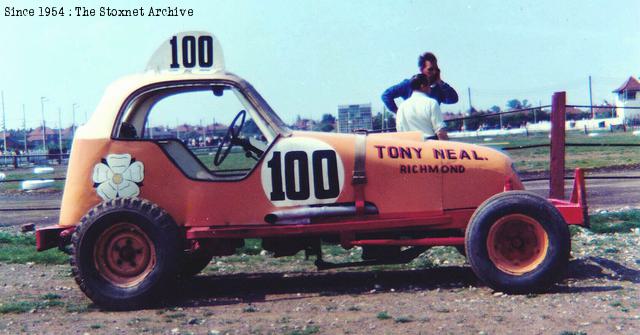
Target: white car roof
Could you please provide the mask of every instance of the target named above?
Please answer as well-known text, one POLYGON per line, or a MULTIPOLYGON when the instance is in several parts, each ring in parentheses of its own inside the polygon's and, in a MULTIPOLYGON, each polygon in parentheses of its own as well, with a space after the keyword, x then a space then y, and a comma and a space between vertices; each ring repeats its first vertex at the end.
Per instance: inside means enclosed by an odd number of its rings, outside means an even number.
POLYGON ((111 137, 113 127, 121 107, 132 94, 141 88, 154 84, 181 81, 220 80, 231 82, 238 86, 259 101, 254 101, 259 109, 267 109, 272 113, 270 108, 248 82, 241 78, 229 72, 217 72, 204 74, 192 73, 173 73, 149 71, 150 72, 126 76, 114 82, 108 86, 102 98, 94 112, 86 124, 78 128, 75 137, 83 139, 102 139, 111 137))

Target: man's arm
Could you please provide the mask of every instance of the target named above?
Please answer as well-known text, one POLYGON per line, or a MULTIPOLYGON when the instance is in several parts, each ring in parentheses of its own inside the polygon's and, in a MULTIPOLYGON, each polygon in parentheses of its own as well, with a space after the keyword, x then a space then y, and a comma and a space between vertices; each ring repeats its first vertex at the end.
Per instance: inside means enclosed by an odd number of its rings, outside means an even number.
POLYGON ((439 104, 434 101, 433 106, 431 112, 431 116, 430 120, 436 135, 439 140, 448 140, 448 135, 446 129, 446 124, 444 123, 442 115, 439 104))
POLYGON ((449 104, 453 104, 458 102, 458 97, 457 93, 454 88, 449 85, 443 81, 438 82, 433 89, 435 94, 437 95, 437 99, 440 103, 449 104))
POLYGON ((394 100, 396 98, 401 97, 405 100, 411 96, 412 91, 411 87, 410 80, 406 79, 401 82, 388 88, 382 93, 381 98, 385 106, 394 113, 399 109, 394 100))

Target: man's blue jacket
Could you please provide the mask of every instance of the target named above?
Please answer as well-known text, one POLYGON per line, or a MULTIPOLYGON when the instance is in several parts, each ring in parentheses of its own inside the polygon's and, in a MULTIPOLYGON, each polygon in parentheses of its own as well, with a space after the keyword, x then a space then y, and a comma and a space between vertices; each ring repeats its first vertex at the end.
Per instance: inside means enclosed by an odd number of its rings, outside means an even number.
MULTIPOLYGON (((396 98, 401 97, 406 100, 412 95, 411 81, 407 78, 401 82, 386 89, 381 96, 382 101, 388 109, 395 113, 398 108, 394 100, 396 98)), ((442 82, 442 84, 436 84, 432 86, 431 91, 428 96, 434 99, 439 103, 450 104, 455 104, 458 100, 458 96, 455 90, 451 86, 446 83, 442 82)))

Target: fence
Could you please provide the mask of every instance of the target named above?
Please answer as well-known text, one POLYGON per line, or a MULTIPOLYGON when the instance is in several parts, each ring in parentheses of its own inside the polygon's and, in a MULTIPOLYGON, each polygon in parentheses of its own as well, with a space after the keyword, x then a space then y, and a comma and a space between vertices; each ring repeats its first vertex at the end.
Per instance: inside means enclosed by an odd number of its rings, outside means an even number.
POLYGON ((64 154, 38 154, 16 155, 0 155, 0 167, 5 168, 14 168, 14 169, 26 167, 31 167, 35 165, 51 165, 55 164, 60 165, 68 163, 69 153, 64 154))
MULTIPOLYGON (((555 92, 552 97, 552 104, 549 106, 542 106, 534 108, 527 108, 492 114, 477 115, 461 118, 451 119, 444 122, 458 122, 477 118, 498 117, 509 114, 533 112, 539 111, 545 108, 551 107, 550 124, 550 143, 546 144, 541 144, 499 148, 506 151, 545 147, 550 147, 549 196, 550 198, 563 199, 565 194, 564 185, 564 179, 572 179, 575 177, 565 176, 565 147, 640 147, 640 143, 566 143, 566 111, 567 107, 574 108, 605 108, 601 106, 566 105, 566 92, 555 92)), ((640 176, 591 176, 587 175, 584 179, 640 179, 640 176)), ((640 109, 640 107, 627 107, 611 106, 611 112, 614 116, 619 109, 640 109)), ((547 178, 522 179, 523 182, 532 181, 546 180, 547 178)), ((623 131, 627 130, 626 123, 623 121, 621 125, 623 131)), ((613 131, 613 127, 609 127, 609 131, 613 131)), ((586 126, 583 131, 587 132, 586 126)), ((526 133, 528 136, 528 129, 526 133)))
MULTIPOLYGON (((499 148, 506 151, 545 147, 550 147, 550 169, 549 178, 538 178, 522 179, 523 182, 544 180, 549 179, 549 198, 564 199, 564 180, 575 178, 571 176, 565 176, 565 147, 640 147, 640 143, 566 143, 566 107, 579 108, 591 107, 604 108, 600 106, 566 105, 566 92, 555 92, 552 97, 552 105, 520 109, 497 113, 477 115, 446 120, 447 123, 458 122, 463 123, 467 120, 487 118, 500 118, 506 115, 521 113, 530 113, 542 112, 550 107, 550 143, 499 148)), ((15 168, 47 163, 63 164, 69 159, 69 154, 37 154, 33 155, 12 155, 0 156, 0 166, 11 166, 15 168)), ((584 179, 640 179, 640 176, 593 176, 587 175, 584 179)), ((5 211, 51 210, 56 210, 60 208, 0 208, 0 212, 5 211)), ((375 131, 367 131, 371 133, 396 131, 392 127, 375 131)), ((14 179, 12 180, 0 180, 0 183, 22 182, 24 179, 14 179)), ((640 109, 640 107, 610 107, 615 110, 620 109, 640 109)), ((46 178, 60 181, 66 178, 46 178)), ((205 147, 198 150, 205 150, 209 148, 205 147)))

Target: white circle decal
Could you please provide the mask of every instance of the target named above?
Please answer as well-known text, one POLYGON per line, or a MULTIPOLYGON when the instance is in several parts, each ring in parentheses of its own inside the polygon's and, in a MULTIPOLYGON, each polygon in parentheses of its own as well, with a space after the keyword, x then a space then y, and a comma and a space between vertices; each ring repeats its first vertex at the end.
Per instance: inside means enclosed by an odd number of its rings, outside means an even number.
POLYGON ((288 206, 333 203, 339 196, 344 185, 344 168, 342 160, 334 148, 321 140, 309 138, 294 138, 282 138, 269 152, 261 167, 261 181, 266 197, 277 207, 288 206))

